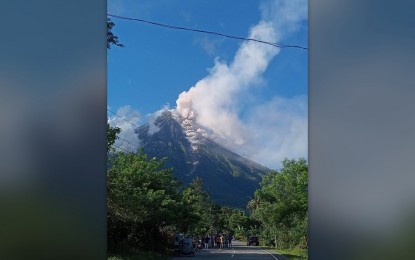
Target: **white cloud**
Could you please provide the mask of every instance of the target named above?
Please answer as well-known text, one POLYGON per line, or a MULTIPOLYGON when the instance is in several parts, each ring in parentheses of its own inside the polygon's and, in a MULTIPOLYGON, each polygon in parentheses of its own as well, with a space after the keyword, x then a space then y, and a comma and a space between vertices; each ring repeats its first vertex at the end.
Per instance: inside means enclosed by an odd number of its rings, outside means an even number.
POLYGON ((135 110, 128 105, 119 108, 116 112, 117 115, 112 115, 110 114, 108 119, 111 126, 114 127, 118 127, 122 130, 119 136, 119 140, 118 138, 113 146, 118 147, 117 150, 126 151, 137 151, 139 144, 139 140, 136 134, 135 135, 135 130, 139 124, 141 120, 141 116, 139 112, 135 110))
POLYGON ((147 121, 149 125, 149 128, 148 132, 149 134, 153 134, 159 131, 159 127, 155 125, 155 120, 160 116, 161 116, 164 111, 169 110, 169 104, 165 104, 161 109, 153 113, 147 115, 147 121))
MULTIPOLYGON (((306 98, 286 99, 276 96, 267 104, 258 103, 247 109, 248 118, 243 120, 239 116, 243 102, 243 98, 250 89, 261 81, 261 77, 274 57, 278 55, 280 49, 267 45, 255 42, 244 42, 237 52, 232 62, 227 63, 216 57, 214 65, 207 76, 199 81, 187 91, 181 93, 176 102, 176 111, 184 117, 195 116, 197 123, 208 128, 213 131, 212 138, 235 151, 272 168, 280 167, 280 161, 285 157, 306 157, 307 133, 306 98)), ((307 20, 307 0, 274 0, 261 5, 262 20, 251 28, 248 37, 271 42, 279 42, 300 27, 300 22, 307 20)))
POLYGON ((250 133, 250 137, 245 144, 237 149, 242 151, 249 158, 264 165, 276 167, 284 158, 292 158, 307 157, 308 140, 307 137, 308 129, 307 112, 307 98, 305 96, 289 99, 279 97, 275 97, 268 103, 255 107, 251 112, 249 119, 245 124, 250 133))

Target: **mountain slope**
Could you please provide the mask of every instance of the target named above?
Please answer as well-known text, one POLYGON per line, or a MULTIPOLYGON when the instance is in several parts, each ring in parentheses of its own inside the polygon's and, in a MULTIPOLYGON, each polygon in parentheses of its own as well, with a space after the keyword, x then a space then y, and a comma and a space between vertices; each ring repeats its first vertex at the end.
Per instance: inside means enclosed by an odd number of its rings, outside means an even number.
POLYGON ((194 122, 182 118, 169 111, 166 111, 154 121, 159 130, 151 134, 150 127, 147 123, 136 130, 144 151, 150 158, 154 157, 161 158, 168 157, 165 166, 174 168, 174 175, 186 184, 196 177, 202 178, 205 188, 209 193, 212 200, 218 203, 235 207, 244 208, 254 192, 259 186, 262 176, 271 170, 248 159, 242 157, 232 152, 211 140, 206 137, 206 130, 204 130, 194 122))

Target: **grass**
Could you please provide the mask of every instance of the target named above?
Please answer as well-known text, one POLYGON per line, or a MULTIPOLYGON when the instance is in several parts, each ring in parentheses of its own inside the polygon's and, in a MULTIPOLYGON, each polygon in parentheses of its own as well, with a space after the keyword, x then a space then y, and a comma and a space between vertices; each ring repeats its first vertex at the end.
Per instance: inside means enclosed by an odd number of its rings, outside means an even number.
POLYGON ((272 252, 282 255, 291 260, 304 260, 308 259, 308 254, 307 250, 298 248, 290 249, 281 249, 269 248, 269 251, 272 252))

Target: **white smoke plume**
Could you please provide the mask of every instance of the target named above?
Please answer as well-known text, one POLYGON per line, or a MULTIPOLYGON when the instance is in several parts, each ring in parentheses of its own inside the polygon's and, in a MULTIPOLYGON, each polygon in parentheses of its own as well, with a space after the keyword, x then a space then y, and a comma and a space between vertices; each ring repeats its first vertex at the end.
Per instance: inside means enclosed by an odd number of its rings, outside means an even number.
MULTIPOLYGON (((208 75, 199 81, 187 91, 181 93, 176 102, 177 106, 175 110, 183 117, 196 122, 214 132, 210 137, 234 151, 271 168, 277 168, 285 157, 289 158, 302 156, 306 158, 307 146, 307 123, 306 98, 285 99, 281 97, 274 97, 268 104, 258 104, 248 110, 248 118, 241 119, 239 115, 242 107, 243 98, 250 89, 261 81, 261 77, 274 57, 280 52, 279 48, 259 43, 245 41, 240 47, 233 60, 229 65, 217 58, 208 75)), ((301 22, 307 19, 307 0, 275 0, 263 3, 260 7, 262 15, 260 21, 250 29, 248 37, 271 42, 280 42, 299 27, 301 22)))

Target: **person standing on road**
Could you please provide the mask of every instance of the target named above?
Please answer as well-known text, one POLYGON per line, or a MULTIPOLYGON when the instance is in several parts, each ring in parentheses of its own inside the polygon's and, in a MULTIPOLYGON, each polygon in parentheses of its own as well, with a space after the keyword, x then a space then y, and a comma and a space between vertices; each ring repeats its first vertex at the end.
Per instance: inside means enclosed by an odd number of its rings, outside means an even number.
POLYGON ((232 247, 232 240, 233 236, 231 235, 229 235, 228 239, 228 243, 229 247, 232 247))
POLYGON ((209 242, 210 240, 208 235, 206 235, 204 239, 205 249, 206 250, 208 250, 209 246, 209 242))
POLYGON ((223 233, 220 237, 220 249, 223 249, 224 247, 224 237, 223 233))

